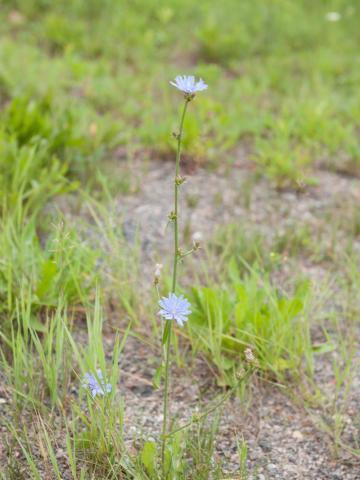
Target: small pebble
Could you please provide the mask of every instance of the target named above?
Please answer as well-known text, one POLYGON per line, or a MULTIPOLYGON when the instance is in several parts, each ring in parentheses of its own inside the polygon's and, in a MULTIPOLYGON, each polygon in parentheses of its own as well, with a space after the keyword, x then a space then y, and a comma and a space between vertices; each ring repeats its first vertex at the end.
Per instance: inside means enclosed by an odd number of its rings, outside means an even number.
POLYGON ((296 430, 295 430, 292 435, 294 439, 299 440, 303 440, 303 435, 300 431, 296 430))
POLYGON ((261 448, 264 452, 269 452, 271 451, 271 447, 270 443, 266 440, 264 439, 260 439, 258 443, 261 448))

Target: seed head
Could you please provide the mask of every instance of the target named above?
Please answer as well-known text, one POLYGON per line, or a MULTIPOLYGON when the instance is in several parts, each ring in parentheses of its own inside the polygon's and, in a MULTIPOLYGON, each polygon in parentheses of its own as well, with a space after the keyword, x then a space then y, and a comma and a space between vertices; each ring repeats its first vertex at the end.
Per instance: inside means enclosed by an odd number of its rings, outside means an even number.
POLYGON ((253 363, 252 364, 256 362, 256 359, 251 348, 246 348, 244 352, 246 361, 249 363, 253 363))
POLYGON ((198 231, 194 233, 192 237, 193 244, 193 248, 194 250, 198 250, 200 248, 201 244, 201 243, 203 236, 201 232, 198 231))
POLYGON ((161 276, 161 272, 163 268, 163 265, 158 263, 155 266, 154 279, 154 283, 156 286, 159 282, 160 276, 161 276))

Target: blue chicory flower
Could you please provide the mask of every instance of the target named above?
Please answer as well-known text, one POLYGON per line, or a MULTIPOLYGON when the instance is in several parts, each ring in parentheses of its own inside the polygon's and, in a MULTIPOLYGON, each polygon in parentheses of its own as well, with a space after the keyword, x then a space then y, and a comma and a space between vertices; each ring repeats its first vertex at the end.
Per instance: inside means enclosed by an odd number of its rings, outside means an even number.
POLYGON ((163 297, 159 302, 161 310, 157 313, 167 320, 176 320, 179 326, 183 326, 186 321, 188 320, 187 316, 191 313, 189 301, 181 294, 178 298, 174 293, 170 293, 168 297, 163 297))
POLYGON ((171 81, 170 80, 170 84, 174 86, 184 93, 188 95, 194 94, 197 92, 207 89, 208 85, 200 78, 198 82, 195 82, 195 76, 185 76, 187 75, 179 76, 181 75, 175 77, 175 82, 171 81))
POLYGON ((83 382, 83 386, 88 388, 91 392, 92 397, 94 398, 98 395, 104 396, 108 393, 110 393, 112 389, 112 385, 104 382, 103 377, 102 371, 100 369, 96 371, 97 376, 92 373, 85 373, 85 379, 83 382))

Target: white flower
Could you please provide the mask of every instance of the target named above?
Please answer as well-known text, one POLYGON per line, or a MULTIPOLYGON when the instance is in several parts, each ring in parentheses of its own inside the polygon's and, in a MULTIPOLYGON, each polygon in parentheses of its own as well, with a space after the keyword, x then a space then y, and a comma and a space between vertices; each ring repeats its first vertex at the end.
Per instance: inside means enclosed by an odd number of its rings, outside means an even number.
POLYGON ((325 16, 325 19, 330 22, 336 22, 340 20, 341 18, 341 14, 339 12, 335 12, 335 11, 333 12, 327 12, 325 16))
POLYGON ((174 86, 186 94, 190 95, 208 88, 208 85, 200 78, 198 82, 195 82, 195 76, 185 76, 187 75, 179 76, 181 75, 175 77, 175 82, 171 81, 170 80, 170 84, 174 86))

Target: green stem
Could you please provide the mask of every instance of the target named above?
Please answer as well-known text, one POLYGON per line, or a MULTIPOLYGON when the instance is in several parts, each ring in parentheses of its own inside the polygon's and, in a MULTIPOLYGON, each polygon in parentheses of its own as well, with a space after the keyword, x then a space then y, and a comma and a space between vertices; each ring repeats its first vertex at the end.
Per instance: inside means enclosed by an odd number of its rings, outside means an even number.
POLYGON ((179 253, 178 252, 179 248, 178 243, 178 193, 179 185, 176 180, 179 175, 180 168, 181 148, 181 144, 183 132, 183 126, 186 112, 189 101, 187 98, 185 101, 181 119, 180 124, 179 133, 177 138, 178 142, 177 146, 176 163, 175 171, 174 190, 174 212, 175 216, 174 223, 174 257, 173 272, 172 287, 172 291, 174 294, 176 289, 177 273, 178 257, 179 253))
MULTIPOLYGON (((180 169, 181 145, 184 121, 188 103, 190 100, 186 97, 181 118, 179 130, 177 137, 177 147, 175 173, 174 186, 174 257, 173 268, 172 289, 172 293, 175 293, 176 289, 177 275, 177 268, 179 256, 178 222, 178 193, 179 185, 177 181, 180 169)), ((169 329, 166 342, 165 353, 164 391, 163 402, 163 416, 162 439, 161 462, 162 460, 162 474, 163 480, 166 480, 167 472, 166 474, 165 457, 167 435, 167 419, 169 407, 169 395, 170 373, 170 349, 171 345, 172 323, 173 322, 169 321, 169 329)))

